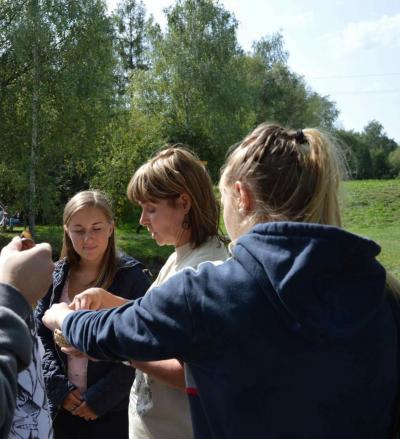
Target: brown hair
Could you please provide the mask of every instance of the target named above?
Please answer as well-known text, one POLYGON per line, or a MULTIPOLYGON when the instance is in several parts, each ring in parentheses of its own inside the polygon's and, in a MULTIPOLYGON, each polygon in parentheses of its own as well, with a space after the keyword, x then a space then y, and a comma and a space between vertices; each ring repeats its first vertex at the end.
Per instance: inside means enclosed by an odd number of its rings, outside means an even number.
POLYGON ((306 129, 297 131, 287 130, 275 124, 263 123, 256 128, 231 152, 222 171, 221 184, 241 181, 249 185, 254 196, 255 208, 252 219, 253 223, 265 221, 293 221, 326 224, 340 226, 341 221, 338 197, 339 184, 344 173, 344 163, 331 140, 317 129, 306 129))
MULTIPOLYGON (((67 203, 64 209, 63 218, 63 225, 67 227, 74 214, 83 209, 88 208, 98 208, 104 215, 109 223, 113 223, 113 214, 110 202, 105 194, 97 190, 82 191, 73 196, 67 203)), ((113 227, 112 233, 109 239, 107 248, 103 258, 100 272, 97 278, 90 286, 100 287, 105 289, 110 286, 117 271, 118 265, 118 261, 115 237, 115 231, 113 227)), ((60 258, 66 258, 71 266, 78 266, 80 257, 73 247, 71 240, 64 227, 63 238, 63 243, 60 258)))
POLYGON ((220 238, 219 231, 219 224, 220 208, 213 191, 212 181, 204 165, 195 154, 182 144, 175 144, 160 151, 152 158, 135 172, 127 187, 127 195, 130 201, 134 203, 155 202, 159 200, 168 200, 174 205, 175 201, 181 194, 185 193, 189 195, 191 202, 191 208, 188 215, 191 231, 191 242, 194 249, 213 236, 220 238))

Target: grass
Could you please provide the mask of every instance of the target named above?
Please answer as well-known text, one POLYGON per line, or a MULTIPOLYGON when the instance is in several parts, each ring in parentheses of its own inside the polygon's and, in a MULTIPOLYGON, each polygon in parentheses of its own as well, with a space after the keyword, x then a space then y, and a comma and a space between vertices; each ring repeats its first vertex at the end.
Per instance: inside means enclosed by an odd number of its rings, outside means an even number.
MULTIPOLYGON (((343 205, 344 227, 348 230, 374 240, 383 248, 379 259, 387 269, 400 279, 400 179, 395 180, 376 180, 354 181, 345 182, 343 189, 343 205)), ((148 268, 156 274, 167 258, 174 248, 167 246, 159 247, 144 228, 137 234, 136 229, 138 216, 136 215, 132 224, 119 226, 117 230, 117 243, 122 250, 144 262, 148 268)), ((57 259, 61 248, 62 226, 37 226, 37 242, 47 241, 52 244, 55 259, 57 259)), ((12 236, 21 232, 22 228, 15 228, 13 232, 0 232, 0 248, 9 241, 12 236)))
POLYGON ((158 246, 149 233, 145 228, 141 229, 140 233, 136 233, 136 226, 129 225, 125 225, 117 228, 117 241, 118 247, 122 249, 127 253, 137 258, 145 263, 147 267, 155 274, 157 273, 168 257, 174 250, 173 246, 158 246))
POLYGON ((343 205, 344 221, 344 227, 348 230, 374 240, 381 246, 382 251, 378 258, 386 268, 400 279, 400 179, 395 180, 379 180, 349 181, 344 184, 344 201, 343 205))

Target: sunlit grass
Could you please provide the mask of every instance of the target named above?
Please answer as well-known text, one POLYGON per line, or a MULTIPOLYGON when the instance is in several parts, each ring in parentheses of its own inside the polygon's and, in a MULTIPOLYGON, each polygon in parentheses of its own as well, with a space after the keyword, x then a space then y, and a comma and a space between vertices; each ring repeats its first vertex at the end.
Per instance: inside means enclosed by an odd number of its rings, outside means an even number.
MULTIPOLYGON (((371 180, 346 182, 343 187, 343 210, 344 226, 347 230, 367 237, 376 241, 383 249, 378 259, 394 274, 400 278, 400 179, 395 180, 371 180)), ((151 269, 157 272, 167 258, 173 251, 173 247, 169 246, 159 247, 143 227, 138 234, 136 230, 139 218, 138 210, 134 210, 131 224, 117 226, 117 243, 120 249, 142 261, 151 269)), ((41 242, 45 241, 50 242, 53 248, 54 260, 59 257, 62 241, 62 225, 50 225, 42 226, 38 225, 37 230, 36 242, 41 242)), ((21 232, 23 228, 15 228, 13 232, 0 232, 0 248, 15 235, 21 232)), ((222 232, 227 233, 222 223, 222 232)))

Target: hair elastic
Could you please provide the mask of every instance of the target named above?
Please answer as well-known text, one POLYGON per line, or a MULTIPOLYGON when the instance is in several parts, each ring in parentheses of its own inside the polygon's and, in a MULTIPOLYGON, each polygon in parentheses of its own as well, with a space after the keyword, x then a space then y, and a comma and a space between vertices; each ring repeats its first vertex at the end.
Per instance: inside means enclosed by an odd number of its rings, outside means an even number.
POLYGON ((299 130, 298 129, 294 137, 296 142, 299 144, 301 144, 306 143, 306 139, 305 137, 302 129, 299 130))

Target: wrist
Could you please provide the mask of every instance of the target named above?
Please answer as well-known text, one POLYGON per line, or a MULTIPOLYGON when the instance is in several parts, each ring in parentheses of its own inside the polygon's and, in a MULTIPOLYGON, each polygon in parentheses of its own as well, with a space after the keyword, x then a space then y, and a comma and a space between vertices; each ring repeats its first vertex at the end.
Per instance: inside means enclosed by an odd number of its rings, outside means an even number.
POLYGON ((64 321, 66 317, 70 314, 74 312, 73 310, 68 309, 64 309, 57 315, 56 322, 57 323, 59 328, 61 328, 64 321))

